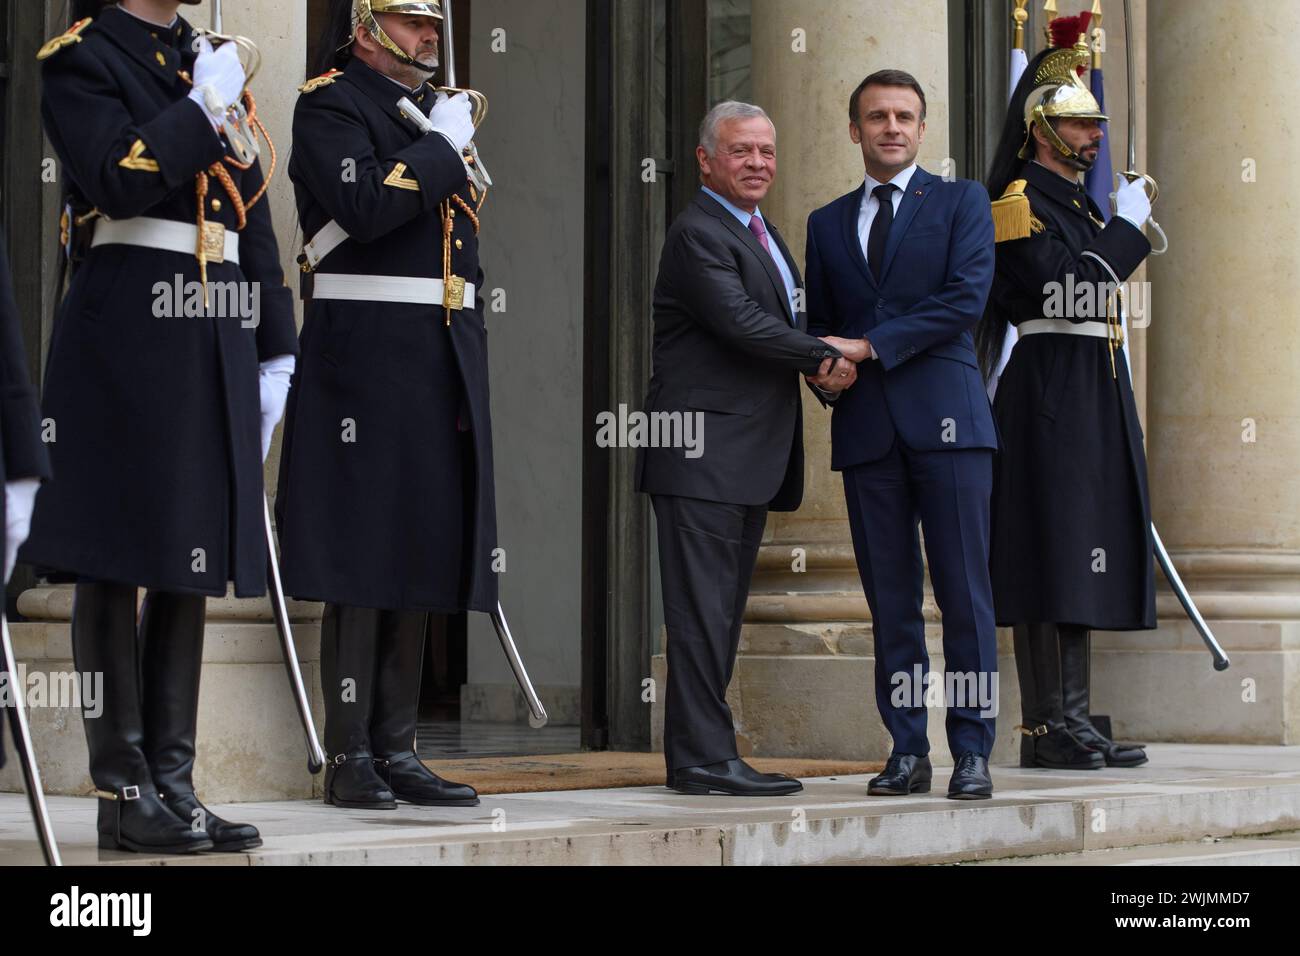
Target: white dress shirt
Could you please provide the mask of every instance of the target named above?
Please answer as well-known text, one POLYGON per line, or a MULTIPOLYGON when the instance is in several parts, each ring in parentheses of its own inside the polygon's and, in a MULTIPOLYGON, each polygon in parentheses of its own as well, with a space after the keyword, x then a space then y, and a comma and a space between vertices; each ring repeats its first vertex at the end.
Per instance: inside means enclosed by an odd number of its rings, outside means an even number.
MULTIPOLYGON (((868 241, 871 227, 881 203, 872 192, 877 187, 884 184, 875 179, 869 174, 864 174, 865 188, 863 200, 859 210, 858 221, 858 234, 864 257, 868 257, 868 241)), ((917 166, 914 162, 888 181, 897 187, 891 194, 894 216, 896 217, 903 197, 917 166)))
MULTIPOLYGON (((864 173, 865 188, 858 216, 858 235, 864 259, 869 262, 868 244, 871 227, 881 204, 873 192, 874 188, 884 184, 864 173)), ((897 187, 891 194, 893 212, 896 217, 904 195, 917 166, 913 163, 893 177, 889 182, 897 187)), ((818 387, 818 391, 830 402, 838 398, 838 393, 832 393, 818 387)), ((875 360, 878 356, 868 340, 871 360, 875 360)))

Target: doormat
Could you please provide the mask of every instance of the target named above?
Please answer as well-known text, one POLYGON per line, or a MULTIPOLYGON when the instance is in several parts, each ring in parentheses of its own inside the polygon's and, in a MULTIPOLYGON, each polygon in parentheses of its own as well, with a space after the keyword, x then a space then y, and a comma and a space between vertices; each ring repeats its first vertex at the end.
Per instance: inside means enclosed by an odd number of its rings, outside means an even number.
MULTIPOLYGON (((665 768, 663 754, 603 751, 565 754, 435 760, 423 761, 432 771, 447 779, 472 785, 482 794, 520 793, 653 786, 664 786, 665 768)), ((780 772, 796 777, 826 777, 877 773, 884 767, 883 762, 769 757, 746 757, 746 762, 761 772, 780 772)))

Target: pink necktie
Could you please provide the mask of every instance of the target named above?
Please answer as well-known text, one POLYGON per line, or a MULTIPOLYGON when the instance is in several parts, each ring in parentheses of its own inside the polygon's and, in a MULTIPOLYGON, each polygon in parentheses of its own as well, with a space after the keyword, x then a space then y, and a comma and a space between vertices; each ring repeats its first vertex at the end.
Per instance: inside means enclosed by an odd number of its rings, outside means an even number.
POLYGON ((749 221, 749 229, 756 237, 765 250, 772 255, 767 233, 760 217, 756 215, 752 215, 749 221))

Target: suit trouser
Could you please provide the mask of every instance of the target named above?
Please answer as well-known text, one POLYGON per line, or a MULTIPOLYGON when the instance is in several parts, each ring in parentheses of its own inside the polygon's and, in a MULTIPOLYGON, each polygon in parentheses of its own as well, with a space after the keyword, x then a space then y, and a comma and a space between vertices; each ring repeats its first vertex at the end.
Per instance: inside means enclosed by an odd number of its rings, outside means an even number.
POLYGON ((992 749, 997 698, 997 643, 989 570, 989 513, 992 479, 992 450, 913 451, 897 440, 884 458, 845 469, 843 476, 856 560, 872 616, 875 653, 875 693, 882 720, 892 737, 894 753, 927 754, 929 750, 924 688, 917 689, 916 674, 930 674, 922 609, 924 573, 916 526, 921 525, 935 598, 941 613, 945 671, 943 688, 957 690, 956 699, 947 698, 946 730, 953 757, 969 751, 988 756, 992 749))
POLYGON ((746 506, 653 494, 652 501, 656 516, 667 642, 668 685, 666 690, 664 744, 668 769, 704 765, 737 758, 733 718, 724 696, 733 672, 745 607, 767 513, 767 506, 746 506))

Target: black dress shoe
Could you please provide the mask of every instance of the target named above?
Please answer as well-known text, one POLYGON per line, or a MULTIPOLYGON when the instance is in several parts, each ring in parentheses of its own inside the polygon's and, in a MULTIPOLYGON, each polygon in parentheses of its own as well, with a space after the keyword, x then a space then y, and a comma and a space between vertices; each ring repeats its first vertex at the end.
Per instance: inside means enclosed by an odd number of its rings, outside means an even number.
POLYGON ((252 849, 262 845, 259 831, 254 825, 233 823, 225 820, 204 806, 194 793, 163 796, 167 806, 180 820, 190 822, 192 829, 206 833, 213 843, 212 852, 237 852, 252 849))
POLYGON ((947 797, 953 799, 972 800, 992 798, 993 787, 986 757, 974 752, 965 752, 958 759, 950 781, 947 797))
POLYGON ((735 796, 784 796, 799 792, 804 788, 798 780, 783 774, 768 774, 760 773, 738 758, 702 766, 681 768, 669 772, 670 788, 680 793, 696 795, 714 793, 735 796))
POLYGON ((448 781, 436 775, 423 764, 411 750, 385 757, 374 757, 375 769, 379 777, 389 788, 397 800, 423 806, 476 806, 480 803, 477 792, 472 786, 448 781))
POLYGON ((931 790, 932 768, 928 756, 897 753, 890 756, 883 771, 868 782, 867 795, 906 795, 912 793, 927 793, 931 790))

